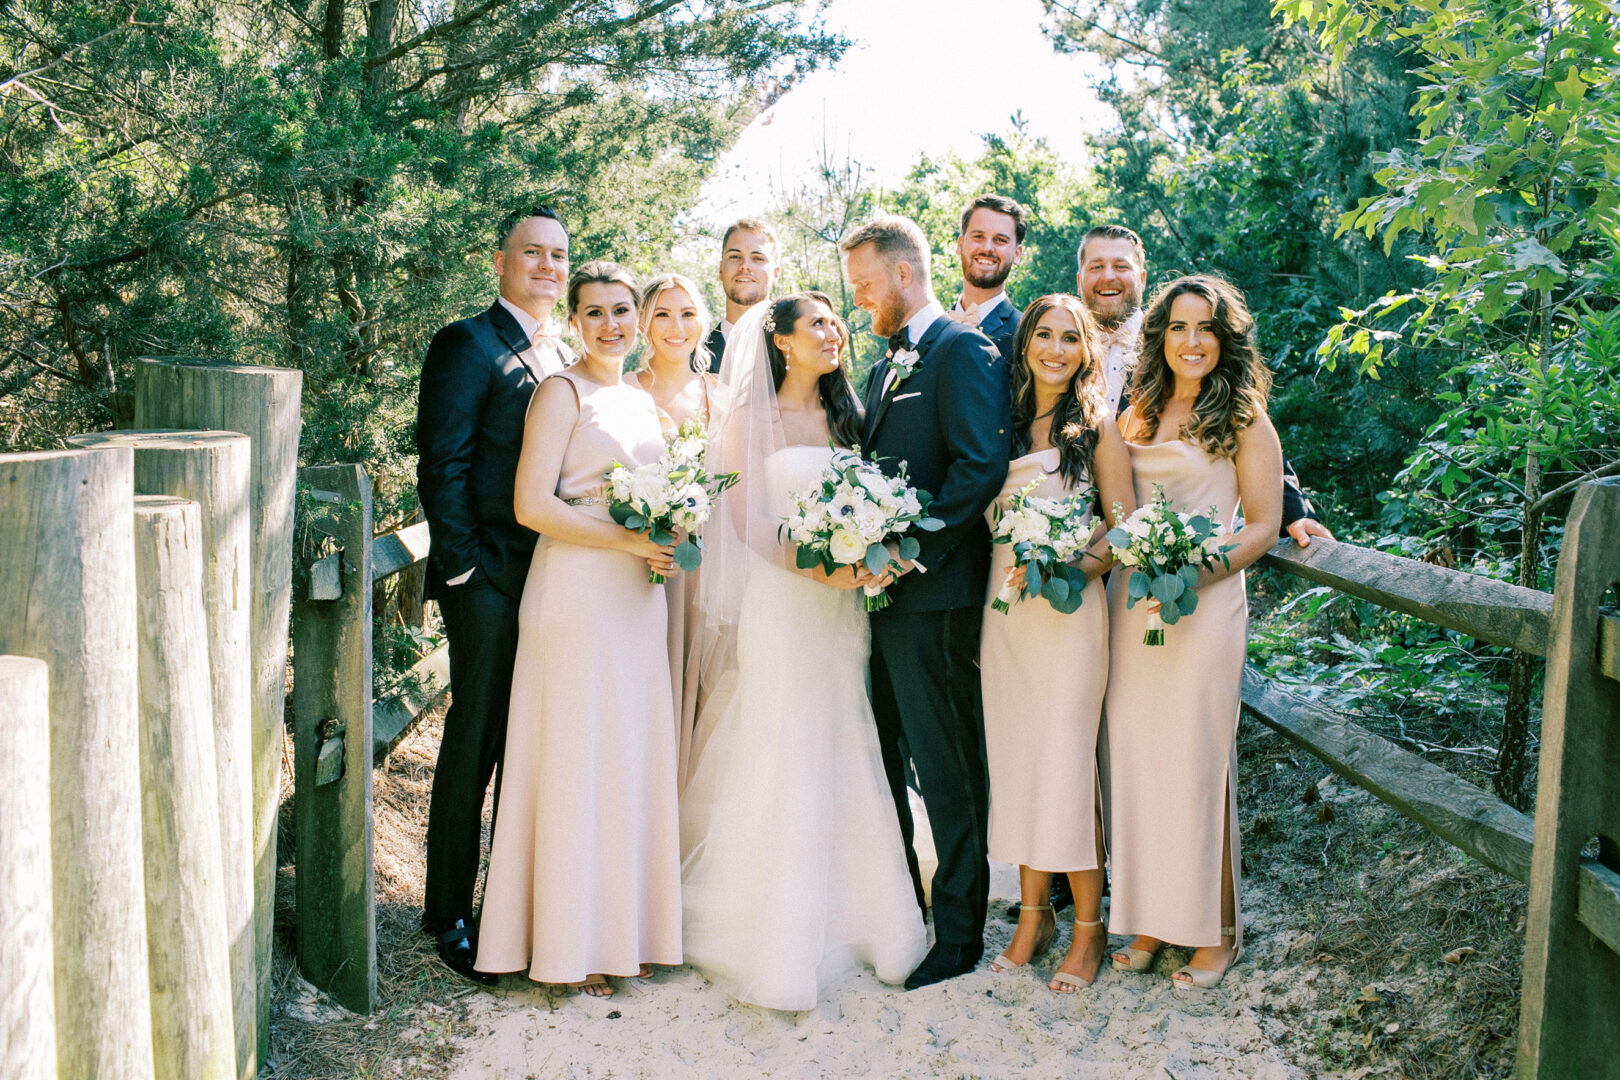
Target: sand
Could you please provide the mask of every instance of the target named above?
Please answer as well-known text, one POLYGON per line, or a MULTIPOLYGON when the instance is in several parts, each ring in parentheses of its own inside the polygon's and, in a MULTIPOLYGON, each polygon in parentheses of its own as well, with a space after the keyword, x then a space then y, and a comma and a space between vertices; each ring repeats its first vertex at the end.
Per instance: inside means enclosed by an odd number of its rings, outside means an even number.
MULTIPOLYGON (((693 968, 661 969, 646 980, 622 980, 612 999, 598 999, 509 977, 497 991, 473 995, 468 1019, 478 1033, 461 1040, 453 1080, 605 1080, 609 1078, 925 1078, 1087 1077, 1102 1080, 1229 1078, 1284 1080, 1303 1076, 1262 1033, 1254 1009, 1267 983, 1248 954, 1217 990, 1196 996, 1174 991, 1166 974, 1187 955, 1162 958, 1157 973, 1146 975, 1104 969, 1094 986, 1073 996, 1059 996, 1045 987, 1068 945, 1070 925, 1032 970, 993 975, 987 963, 1009 940, 1013 925, 1001 917, 1017 886, 1014 869, 997 865, 984 963, 967 976, 911 993, 882 984, 867 972, 828 990, 812 1012, 783 1013, 740 1005, 712 987, 693 968)), ((1264 938, 1264 914, 1251 908, 1250 936, 1264 938)))

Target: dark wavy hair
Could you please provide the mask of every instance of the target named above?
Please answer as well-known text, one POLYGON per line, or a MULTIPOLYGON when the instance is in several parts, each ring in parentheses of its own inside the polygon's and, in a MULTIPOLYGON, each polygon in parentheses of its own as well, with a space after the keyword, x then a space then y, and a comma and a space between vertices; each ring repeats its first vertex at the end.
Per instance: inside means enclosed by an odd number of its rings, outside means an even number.
POLYGON ((1061 309, 1071 314, 1081 335, 1082 363, 1052 412, 1051 441, 1059 451, 1059 473, 1072 485, 1078 485, 1083 477, 1090 478, 1101 425, 1108 421, 1106 378, 1101 360, 1104 352, 1095 318, 1080 299, 1070 294, 1050 294, 1036 299, 1024 310, 1015 339, 1011 369, 1012 421, 1012 451, 1014 458, 1028 453, 1032 444, 1031 428, 1036 418, 1035 383, 1028 366, 1027 351, 1041 318, 1052 309, 1061 309))
POLYGON ((1191 416, 1177 436, 1197 444, 1213 455, 1235 459, 1238 434, 1266 412, 1272 376, 1256 344, 1254 320, 1240 291, 1220 277, 1202 274, 1181 277, 1161 287, 1154 295, 1144 317, 1142 341, 1134 375, 1132 404, 1149 440, 1156 435, 1161 414, 1174 389, 1175 378, 1165 357, 1165 341, 1173 302, 1182 295, 1196 295, 1211 305, 1214 333, 1221 350, 1216 366, 1202 378, 1191 416))
MULTIPOLYGON (((818 396, 828 418, 829 429, 834 441, 841 446, 850 447, 857 445, 861 436, 861 409, 848 374, 841 361, 840 368, 822 375, 817 382, 818 396)), ((831 299, 821 291, 807 290, 782 297, 774 302, 766 322, 765 346, 774 388, 779 390, 787 371, 787 361, 773 339, 776 335, 789 336, 794 333, 806 303, 813 301, 824 305, 838 317, 831 299)))

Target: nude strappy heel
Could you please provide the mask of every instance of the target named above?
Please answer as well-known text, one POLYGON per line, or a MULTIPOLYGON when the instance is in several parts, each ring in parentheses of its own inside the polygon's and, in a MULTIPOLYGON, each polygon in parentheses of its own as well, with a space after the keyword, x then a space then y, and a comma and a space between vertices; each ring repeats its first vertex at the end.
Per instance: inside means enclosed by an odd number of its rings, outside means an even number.
MULTIPOLYGON (((1226 974, 1238 961, 1242 954, 1242 947, 1238 944, 1226 966, 1218 970, 1197 968, 1187 965, 1180 968, 1172 974, 1171 980, 1177 990, 1190 991, 1200 991, 1212 989, 1220 983, 1226 974), (1185 979, 1176 976, 1186 975, 1185 979)), ((1221 927, 1223 937, 1236 935, 1236 927, 1221 927)))
MULTIPOLYGON (((992 973, 1002 975, 1028 968, 1033 960, 1046 952, 1057 935, 1055 922, 1049 933, 1042 939, 1038 939, 1029 961, 1019 964, 1013 964, 1003 951, 992 961, 991 968, 992 973)), ((1023 905, 1021 911, 1043 912, 1053 910, 1050 904, 1041 905, 1023 905)))
MULTIPOLYGON (((1095 976, 1091 981, 1084 980, 1077 976, 1066 972, 1058 971, 1053 976, 1048 986, 1058 993, 1071 994, 1090 985, 1095 981, 1095 976)), ((1076 920, 1075 928, 1102 926, 1102 918, 1091 921, 1076 920)))

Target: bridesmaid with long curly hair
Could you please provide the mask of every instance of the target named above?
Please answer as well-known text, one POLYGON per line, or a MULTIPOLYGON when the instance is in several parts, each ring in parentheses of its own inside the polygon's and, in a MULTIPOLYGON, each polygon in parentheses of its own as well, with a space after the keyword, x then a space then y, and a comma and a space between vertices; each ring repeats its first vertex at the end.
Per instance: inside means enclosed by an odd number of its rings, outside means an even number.
POLYGON ((1271 376, 1255 342, 1254 322, 1239 291, 1220 278, 1195 274, 1161 287, 1147 310, 1131 405, 1119 420, 1131 456, 1138 504, 1148 503, 1161 485, 1176 512, 1214 514, 1227 530, 1229 567, 1199 573, 1197 612, 1166 628, 1162 647, 1142 642, 1151 600, 1126 608, 1128 574, 1116 574, 1110 585, 1111 642, 1104 742, 1112 887, 1109 932, 1136 935, 1112 960, 1118 970, 1147 971, 1165 942, 1196 948, 1190 962, 1171 975, 1177 990, 1203 990, 1217 985, 1242 950, 1236 790, 1236 735, 1247 628, 1247 605, 1243 571, 1274 545, 1281 514, 1282 458, 1278 437, 1266 411, 1271 376))

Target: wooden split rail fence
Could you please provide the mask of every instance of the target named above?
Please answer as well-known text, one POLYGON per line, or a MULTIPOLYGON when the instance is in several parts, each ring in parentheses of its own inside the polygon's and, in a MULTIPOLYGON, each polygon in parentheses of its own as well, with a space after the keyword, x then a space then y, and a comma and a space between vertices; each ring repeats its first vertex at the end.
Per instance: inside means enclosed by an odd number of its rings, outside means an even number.
POLYGON ((294 690, 296 901, 300 967, 306 978, 353 1012, 371 1013, 377 1002, 372 765, 381 762, 412 722, 448 688, 448 648, 442 645, 414 665, 403 691, 382 701, 373 702, 373 586, 427 558, 428 526, 423 522, 380 537, 373 537, 373 495, 369 478, 359 465, 332 465, 300 469, 305 532, 323 537, 333 550, 308 564, 295 592, 292 615, 294 690))
POLYGON ((1289 693, 1252 669, 1244 671, 1243 711, 1320 757, 1329 767, 1484 864, 1530 885, 1517 1066, 1523 1080, 1595 1080, 1620 1076, 1620 784, 1620 612, 1604 603, 1620 576, 1620 482, 1585 483, 1574 498, 1552 595, 1345 544, 1316 541, 1307 550, 1282 542, 1263 560, 1267 566, 1485 641, 1546 658, 1536 814, 1533 820, 1486 792, 1328 709, 1289 693))
POLYGON ((73 437, 67 450, 0 455, 0 744, 0 1076, 29 1080, 256 1077, 268 1049, 277 816, 301 380, 298 370, 142 359, 135 380, 135 430, 73 437))

